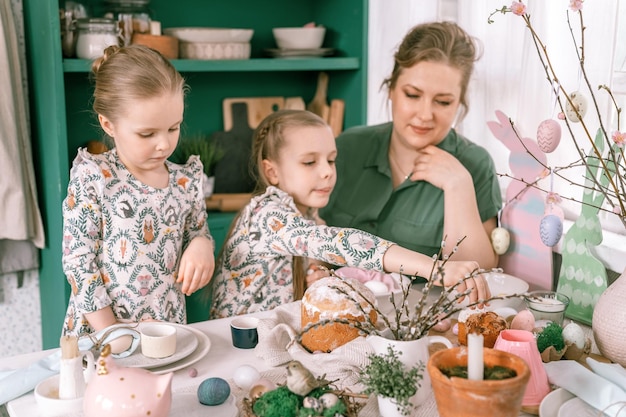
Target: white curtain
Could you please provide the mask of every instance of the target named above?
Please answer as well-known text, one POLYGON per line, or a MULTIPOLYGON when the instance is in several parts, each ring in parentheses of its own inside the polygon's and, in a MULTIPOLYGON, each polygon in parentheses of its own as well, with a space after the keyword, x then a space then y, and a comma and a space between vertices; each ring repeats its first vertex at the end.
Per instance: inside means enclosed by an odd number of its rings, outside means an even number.
MULTIPOLYGON (((505 15, 499 13, 493 16, 494 23, 488 25, 487 20, 491 12, 511 4, 511 0, 474 0, 470 1, 448 0, 394 1, 370 0, 370 25, 368 124, 390 120, 385 91, 379 91, 382 80, 390 74, 393 60, 392 55, 397 45, 410 27, 421 22, 455 18, 460 25, 479 40, 483 47, 482 57, 477 63, 473 78, 470 83, 470 110, 467 116, 456 128, 469 138, 488 149, 492 155, 499 173, 509 173, 508 158, 510 153, 488 130, 486 122, 495 119, 495 110, 501 110, 512 119, 523 136, 536 139, 536 128, 542 120, 557 117, 553 96, 530 35, 521 17, 509 13, 505 15), (456 8, 456 16, 449 11, 456 8)), ((534 27, 546 45, 560 81, 567 92, 581 91, 590 99, 589 93, 579 72, 575 50, 567 23, 568 0, 526 0, 534 27)), ((585 64, 592 89, 601 84, 611 85, 619 0, 589 0, 584 2, 583 11, 585 30, 586 57, 585 64)), ((562 166, 579 157, 567 131, 563 128, 563 137, 556 151, 548 155, 548 165, 562 166)), ((556 179, 555 191, 580 201, 582 189, 566 186, 556 179)), ((597 93, 601 112, 610 123, 611 113, 607 94, 597 93)), ((595 133, 598 125, 591 107, 585 120, 595 133)), ((564 209, 574 217, 579 211, 574 204, 566 201, 564 209)), ((575 33, 579 33, 578 14, 570 12, 570 17, 575 33)), ((580 184, 584 173, 581 169, 580 174, 574 174, 580 184)), ((575 135, 582 138, 582 131, 576 126, 575 135)), ((590 145, 581 141, 583 149, 588 150, 590 145)), ((606 127, 610 131, 615 130, 615 125, 606 127)), ((507 181, 503 180, 501 185, 506 186, 507 181)))
POLYGON ((4 1, 0 2, 0 189, 0 274, 10 272, 29 270, 38 267, 38 257, 36 249, 44 247, 44 231, 38 205, 28 123, 28 96, 26 88, 26 72, 24 48, 23 17, 20 0, 4 1))

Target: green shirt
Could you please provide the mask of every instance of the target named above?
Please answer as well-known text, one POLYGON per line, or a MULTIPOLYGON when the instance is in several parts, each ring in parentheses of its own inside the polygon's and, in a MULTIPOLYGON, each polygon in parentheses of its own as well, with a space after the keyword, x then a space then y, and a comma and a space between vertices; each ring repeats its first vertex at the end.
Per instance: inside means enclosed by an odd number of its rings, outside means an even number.
MULTIPOLYGON (((319 212, 321 216, 330 226, 352 227, 363 230, 429 256, 439 252, 443 236, 444 216, 444 192, 426 181, 406 181, 394 190, 392 183, 388 152, 392 128, 392 122, 379 125, 356 127, 346 131, 337 138, 338 157, 336 161, 337 173, 337 183, 327 206, 319 212)), ((501 206, 501 194, 493 161, 486 150, 458 134, 452 129, 438 147, 455 156, 469 171, 473 179, 480 216, 483 222, 496 216, 501 206)))

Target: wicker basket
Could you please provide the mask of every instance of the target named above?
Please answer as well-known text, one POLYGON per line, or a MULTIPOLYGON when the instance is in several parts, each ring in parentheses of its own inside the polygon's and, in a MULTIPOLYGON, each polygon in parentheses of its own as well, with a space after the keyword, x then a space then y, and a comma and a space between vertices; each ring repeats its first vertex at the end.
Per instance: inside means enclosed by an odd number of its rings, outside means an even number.
POLYGON ((162 35, 155 35, 139 33, 135 33, 132 37, 132 44, 145 45, 160 52, 165 57, 168 59, 177 59, 179 55, 179 40, 174 37, 162 35))

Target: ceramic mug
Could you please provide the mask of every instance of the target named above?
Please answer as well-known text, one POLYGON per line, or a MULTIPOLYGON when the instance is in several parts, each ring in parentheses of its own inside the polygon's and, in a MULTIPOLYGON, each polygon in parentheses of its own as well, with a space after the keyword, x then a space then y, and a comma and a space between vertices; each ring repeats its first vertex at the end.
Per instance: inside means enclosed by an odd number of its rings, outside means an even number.
POLYGON ((164 358, 173 355, 176 351, 176 327, 167 324, 159 323, 145 323, 140 327, 141 339, 141 350, 143 355, 150 358, 164 358))
POLYGON ((231 322, 230 326, 233 346, 238 348, 247 349, 254 348, 258 342, 258 333, 257 329, 258 325, 258 319, 253 317, 236 317, 231 322))

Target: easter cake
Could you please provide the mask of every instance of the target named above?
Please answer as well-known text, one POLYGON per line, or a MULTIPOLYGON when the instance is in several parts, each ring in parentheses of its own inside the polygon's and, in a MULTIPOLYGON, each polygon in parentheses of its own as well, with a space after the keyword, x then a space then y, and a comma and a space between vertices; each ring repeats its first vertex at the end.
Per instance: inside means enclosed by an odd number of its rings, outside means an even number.
POLYGON ((345 319, 349 322, 368 322, 375 323, 378 317, 371 305, 376 305, 376 299, 372 291, 359 281, 347 278, 340 278, 336 276, 331 276, 316 281, 306 290, 301 303, 301 324, 303 331, 301 343, 309 352, 330 352, 354 339, 359 336, 359 330, 345 323, 331 322, 315 326, 321 322, 327 320, 345 319), (307 326, 313 326, 305 331, 307 326))
POLYGON ((478 333, 483 335, 484 339, 484 347, 493 348, 497 338, 502 330, 505 330, 508 326, 506 320, 493 311, 486 311, 478 309, 475 310, 467 309, 459 312, 458 325, 458 342, 462 345, 467 345, 467 335, 471 333, 478 333))

